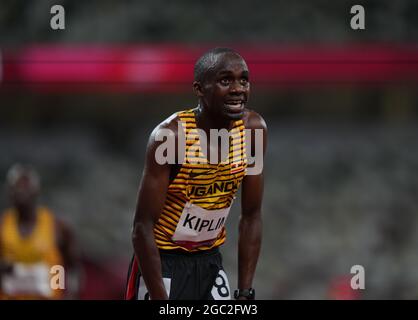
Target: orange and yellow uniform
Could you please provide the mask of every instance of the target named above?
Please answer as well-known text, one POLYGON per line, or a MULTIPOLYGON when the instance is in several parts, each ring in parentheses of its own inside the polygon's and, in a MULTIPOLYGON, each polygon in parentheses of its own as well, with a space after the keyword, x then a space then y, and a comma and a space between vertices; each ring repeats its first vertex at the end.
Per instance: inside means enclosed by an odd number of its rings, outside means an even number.
POLYGON ((246 157, 245 128, 242 120, 234 121, 232 128, 229 132, 229 142, 228 157, 215 164, 210 163, 204 155, 199 133, 196 126, 195 112, 192 110, 178 112, 179 123, 185 140, 185 147, 184 158, 178 173, 168 187, 167 195, 161 215, 154 228, 154 234, 158 248, 165 250, 180 249, 192 252, 211 249, 219 246, 225 242, 226 234, 224 225, 236 193, 246 173, 247 162, 246 157))

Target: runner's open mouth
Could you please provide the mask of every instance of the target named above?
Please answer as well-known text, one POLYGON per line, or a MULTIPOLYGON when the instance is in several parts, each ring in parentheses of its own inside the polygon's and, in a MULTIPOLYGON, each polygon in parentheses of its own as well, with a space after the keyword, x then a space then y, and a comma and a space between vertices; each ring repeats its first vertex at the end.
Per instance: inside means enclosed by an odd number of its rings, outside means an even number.
POLYGON ((243 112, 241 111, 245 108, 244 107, 245 102, 242 100, 238 100, 236 101, 229 101, 225 102, 225 105, 228 110, 228 111, 233 112, 243 112))

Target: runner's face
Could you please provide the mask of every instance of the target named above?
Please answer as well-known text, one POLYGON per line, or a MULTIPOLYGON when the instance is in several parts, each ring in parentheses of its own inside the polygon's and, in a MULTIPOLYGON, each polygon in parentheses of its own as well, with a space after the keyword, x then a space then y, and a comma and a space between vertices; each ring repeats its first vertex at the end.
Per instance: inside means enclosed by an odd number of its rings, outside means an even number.
POLYGON ((14 205, 18 207, 27 207, 33 205, 36 201, 38 193, 38 188, 34 182, 29 175, 21 175, 16 181, 10 188, 10 193, 11 199, 14 205))
POLYGON ((219 56, 217 64, 214 70, 208 77, 203 87, 203 95, 202 99, 211 114, 230 120, 237 120, 242 118, 244 113, 244 109, 249 97, 250 92, 249 73, 248 68, 244 60, 240 57, 234 54, 224 54, 219 56))

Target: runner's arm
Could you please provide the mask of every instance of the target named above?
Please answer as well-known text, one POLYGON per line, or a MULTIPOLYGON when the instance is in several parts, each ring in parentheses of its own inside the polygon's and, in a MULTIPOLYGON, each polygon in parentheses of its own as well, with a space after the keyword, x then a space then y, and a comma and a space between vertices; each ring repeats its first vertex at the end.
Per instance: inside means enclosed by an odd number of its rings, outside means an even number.
POLYGON ((65 267, 67 284, 64 298, 68 299, 80 299, 80 289, 82 274, 81 259, 79 250, 76 239, 74 235, 73 231, 68 224, 58 218, 56 221, 56 225, 58 233, 58 246, 63 258, 64 267, 65 267))
MULTIPOLYGON (((263 171, 256 175, 246 175, 243 180, 242 191, 242 212, 239 225, 238 260, 238 289, 247 289, 251 288, 261 246, 262 234, 262 220, 261 211, 264 181, 263 171)), ((262 154, 258 160, 262 166, 267 143, 267 128, 263 119, 255 112, 251 112, 246 128, 251 129, 263 129, 263 145, 262 154)), ((255 143, 261 143, 255 139, 255 135, 251 135, 252 154, 254 154, 254 150, 255 143)))
POLYGON ((152 133, 148 143, 144 168, 138 194, 132 237, 133 245, 142 276, 149 292, 151 299, 156 300, 168 299, 162 278, 161 263, 160 254, 156 244, 153 229, 159 218, 163 208, 169 183, 170 169, 170 164, 159 164, 156 160, 155 153, 158 147, 162 142, 156 140, 156 136, 163 129, 170 129, 170 127, 165 127, 160 125, 152 133))

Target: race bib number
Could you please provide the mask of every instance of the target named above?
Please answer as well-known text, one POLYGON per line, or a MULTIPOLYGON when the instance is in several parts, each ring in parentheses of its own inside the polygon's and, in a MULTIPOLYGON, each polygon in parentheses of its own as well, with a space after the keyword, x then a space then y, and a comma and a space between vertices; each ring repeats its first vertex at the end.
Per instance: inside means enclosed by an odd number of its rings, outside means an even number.
POLYGON ((4 275, 2 279, 2 288, 3 292, 9 295, 17 295, 21 294, 36 295, 48 298, 53 294, 50 285, 50 277, 48 265, 41 263, 27 265, 19 263, 16 263, 13 268, 13 273, 11 274, 4 275))
POLYGON ((230 291, 229 282, 226 273, 221 269, 218 274, 215 280, 215 282, 212 288, 211 293, 212 296, 214 300, 229 300, 231 299, 230 295, 230 291))

